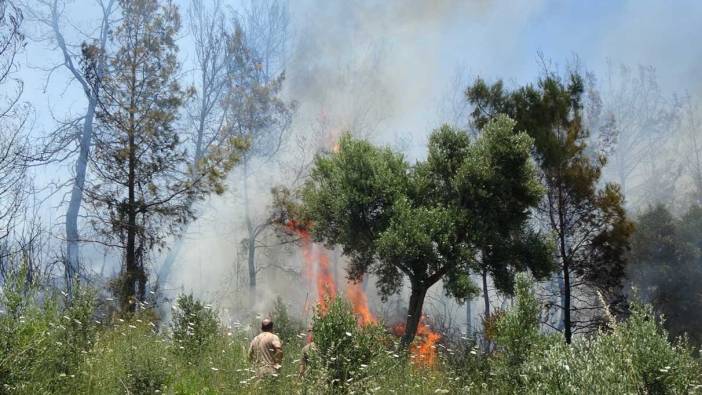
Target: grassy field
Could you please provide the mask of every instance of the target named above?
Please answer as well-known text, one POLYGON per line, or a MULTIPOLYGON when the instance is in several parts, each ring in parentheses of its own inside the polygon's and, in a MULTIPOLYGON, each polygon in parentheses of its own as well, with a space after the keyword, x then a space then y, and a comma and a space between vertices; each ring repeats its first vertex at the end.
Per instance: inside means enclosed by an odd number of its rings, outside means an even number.
POLYGON ((671 343, 646 306, 635 306, 629 319, 595 336, 566 345, 560 336, 542 334, 538 328, 538 305, 530 293, 528 282, 521 281, 515 307, 496 323, 495 351, 485 354, 469 344, 437 347, 438 358, 432 367, 415 364, 412 355, 398 350, 397 340, 380 325, 358 326, 349 306, 342 300, 334 300, 325 314, 316 316, 313 323, 319 352, 314 355, 310 372, 303 378, 297 373, 302 344, 301 325, 278 311, 280 325, 278 331, 284 339, 284 362, 279 378, 263 380, 257 379, 247 359, 246 352, 252 332, 221 327, 213 311, 196 300, 186 297, 180 298, 171 326, 160 328, 148 311, 129 318, 100 319, 100 306, 90 292, 81 291, 70 307, 62 307, 59 299, 40 294, 19 294, 7 286, 3 293, 3 312, 0 317, 0 393, 36 394, 47 393, 68 394, 220 394, 361 393, 398 394, 476 393, 572 393, 620 394, 625 393, 701 393, 699 362, 683 343, 671 343))

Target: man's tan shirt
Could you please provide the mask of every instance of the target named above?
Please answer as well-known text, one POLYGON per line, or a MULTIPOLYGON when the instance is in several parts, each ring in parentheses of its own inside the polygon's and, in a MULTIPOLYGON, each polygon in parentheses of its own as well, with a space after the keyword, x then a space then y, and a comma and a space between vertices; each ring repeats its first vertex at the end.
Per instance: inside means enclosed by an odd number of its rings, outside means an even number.
POLYGON ((271 375, 276 374, 280 368, 280 364, 283 356, 282 351, 282 344, 278 336, 270 332, 262 332, 253 339, 249 348, 249 358, 254 364, 258 376, 271 375))

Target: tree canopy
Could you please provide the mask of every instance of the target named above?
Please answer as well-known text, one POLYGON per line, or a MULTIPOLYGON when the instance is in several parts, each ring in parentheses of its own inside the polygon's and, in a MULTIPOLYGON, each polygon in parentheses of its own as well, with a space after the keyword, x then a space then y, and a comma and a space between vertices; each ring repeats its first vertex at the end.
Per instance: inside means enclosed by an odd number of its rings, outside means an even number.
POLYGON ((447 293, 460 299, 474 295, 475 288, 465 267, 477 265, 476 253, 481 248, 505 246, 509 252, 499 256, 495 253, 490 257, 504 266, 523 269, 516 258, 526 251, 534 251, 521 243, 527 240, 544 249, 547 243, 520 237, 530 216, 530 208, 540 200, 542 191, 536 178, 536 170, 530 158, 532 139, 524 133, 514 133, 514 122, 503 115, 487 123, 480 137, 472 142, 465 132, 445 126, 433 132, 429 141, 428 159, 411 166, 401 155, 387 148, 380 148, 346 134, 340 139, 338 152, 317 157, 310 178, 303 191, 304 214, 316 239, 330 246, 339 245, 350 259, 348 277, 357 281, 366 273, 376 274, 378 288, 384 298, 398 291, 406 278, 410 284, 411 292, 403 344, 412 342, 421 315, 424 298, 428 289, 442 279, 447 293))
POLYGON ((566 341, 570 342, 574 330, 589 330, 599 325, 598 320, 592 320, 593 303, 598 304, 597 298, 580 296, 576 307, 573 301, 573 289, 578 288, 584 293, 601 292, 611 308, 619 308, 623 300, 622 289, 626 253, 629 247, 628 240, 634 229, 623 207, 624 198, 617 184, 607 183, 600 188, 602 169, 606 161, 604 156, 593 151, 588 145, 589 130, 583 124, 583 105, 584 83, 582 77, 574 70, 565 79, 549 71, 534 85, 529 84, 511 91, 506 90, 500 81, 490 85, 479 78, 466 92, 467 98, 475 107, 472 117, 474 124, 479 127, 486 124, 497 114, 503 113, 515 118, 517 130, 523 130, 534 139, 533 155, 539 165, 539 178, 546 191, 544 199, 539 205, 540 226, 555 236, 557 245, 555 256, 560 268, 559 280, 563 330, 566 341), (571 317, 572 311, 578 308, 588 312, 578 317, 571 317))

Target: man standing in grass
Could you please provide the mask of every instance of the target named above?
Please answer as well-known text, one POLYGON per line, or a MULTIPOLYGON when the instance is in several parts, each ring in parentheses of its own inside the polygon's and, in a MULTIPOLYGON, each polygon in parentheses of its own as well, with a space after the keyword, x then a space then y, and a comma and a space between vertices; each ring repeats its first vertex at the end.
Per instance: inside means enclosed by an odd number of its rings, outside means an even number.
POLYGON ((313 336, 312 328, 308 328, 307 343, 302 350, 302 355, 300 361, 300 366, 299 373, 300 377, 304 377, 307 373, 309 369, 312 355, 312 353, 316 352, 316 347, 314 343, 313 336))
POLYGON ((250 345, 248 355, 249 361, 253 363, 255 369, 258 377, 269 377, 267 376, 277 377, 279 371, 281 367, 283 356, 282 344, 278 336, 272 333, 273 329, 273 321, 267 318, 261 322, 261 333, 254 338, 250 345))

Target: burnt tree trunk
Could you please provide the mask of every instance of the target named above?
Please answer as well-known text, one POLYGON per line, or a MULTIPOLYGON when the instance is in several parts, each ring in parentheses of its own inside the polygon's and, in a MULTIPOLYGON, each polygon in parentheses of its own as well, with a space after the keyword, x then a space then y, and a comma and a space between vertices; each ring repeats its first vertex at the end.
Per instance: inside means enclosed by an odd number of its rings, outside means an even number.
POLYGON ((406 321, 405 332, 401 340, 401 347, 405 349, 409 347, 415 336, 421 319, 423 304, 428 288, 417 284, 412 284, 409 306, 406 321))
POLYGON ((567 262, 564 262, 563 273, 563 298, 562 302, 563 308, 563 313, 564 335, 566 343, 570 344, 572 339, 571 306, 571 290, 570 279, 569 266, 567 262))
POLYGON ((128 197, 127 207, 127 237, 125 257, 125 272, 123 288, 122 303, 123 308, 130 312, 135 311, 136 286, 139 278, 136 248, 136 234, 137 232, 135 199, 135 163, 136 159, 134 141, 134 133, 130 131, 129 142, 128 197))
POLYGON ((483 270, 481 274, 482 278, 483 293, 484 303, 484 319, 486 320, 489 318, 490 314, 490 305, 489 292, 487 282, 487 271, 483 270))

